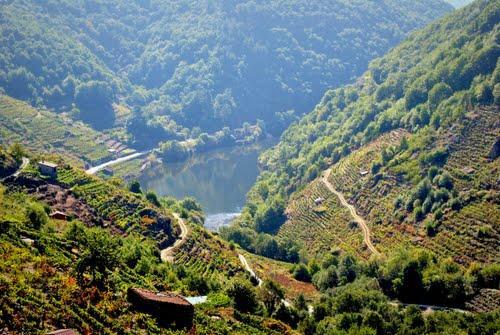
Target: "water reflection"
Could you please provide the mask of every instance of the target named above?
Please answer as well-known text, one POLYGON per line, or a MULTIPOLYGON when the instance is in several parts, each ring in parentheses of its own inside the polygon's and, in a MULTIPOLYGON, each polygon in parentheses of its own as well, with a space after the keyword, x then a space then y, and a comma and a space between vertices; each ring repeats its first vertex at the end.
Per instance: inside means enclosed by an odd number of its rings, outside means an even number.
POLYGON ((195 155, 185 162, 177 163, 166 163, 148 170, 139 178, 142 186, 146 189, 151 189, 163 196, 167 195, 182 198, 188 196, 193 196, 201 203, 207 216, 207 222, 214 230, 219 225, 233 219, 244 203, 246 194, 258 176, 258 155, 266 148, 273 144, 271 140, 248 147, 226 148, 206 153, 195 155))

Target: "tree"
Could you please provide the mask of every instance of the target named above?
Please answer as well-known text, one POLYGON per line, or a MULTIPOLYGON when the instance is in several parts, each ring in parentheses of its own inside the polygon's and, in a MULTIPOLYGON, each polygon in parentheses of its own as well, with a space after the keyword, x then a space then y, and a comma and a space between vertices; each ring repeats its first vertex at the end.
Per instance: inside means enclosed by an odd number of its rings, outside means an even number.
POLYGON ((114 94, 108 83, 100 81, 90 81, 85 83, 78 85, 75 92, 75 99, 76 105, 81 112, 80 116, 82 120, 90 124, 99 129, 103 129, 111 127, 114 123, 115 117, 114 111, 112 106, 112 102, 114 98, 114 94))
POLYGON ((347 255, 341 258, 338 269, 338 276, 341 284, 345 284, 353 282, 356 279, 357 275, 357 263, 355 258, 351 255, 347 255))
POLYGON ((81 257, 76 264, 77 279, 81 286, 85 284, 84 277, 85 274, 89 274, 92 278, 90 284, 95 284, 101 287, 105 284, 110 271, 111 271, 119 264, 120 260, 119 254, 120 250, 120 241, 118 238, 114 237, 104 230, 98 228, 88 229, 85 235, 84 245, 85 249, 81 257))
POLYGON ((326 291, 327 289, 332 288, 338 285, 339 281, 336 267, 332 265, 327 268, 319 271, 313 276, 312 280, 314 284, 318 289, 322 291, 326 291))
POLYGON ((134 180, 129 184, 128 188, 130 192, 138 194, 142 194, 142 190, 139 181, 135 180, 134 180))
POLYGON ((307 268, 304 264, 298 264, 300 265, 296 266, 293 272, 293 277, 298 280, 301 281, 306 282, 310 282, 311 280, 311 276, 307 268))
POLYGON ((233 300, 234 307, 238 310, 242 312, 254 312, 258 306, 258 302, 256 293, 253 287, 247 282, 240 279, 235 279, 225 293, 233 300))
POLYGON ((440 82, 442 83, 437 83, 429 92, 429 96, 428 101, 429 107, 431 110, 435 110, 440 103, 444 100, 451 96, 453 92, 450 86, 445 83, 440 82))
POLYGON ((39 229, 48 222, 48 217, 44 209, 40 204, 36 203, 32 203, 27 207, 27 211, 26 215, 29 221, 30 225, 36 229, 39 229))
POLYGON ((21 162, 22 158, 22 157, 26 156, 26 152, 24 148, 21 144, 16 142, 9 147, 9 153, 14 159, 17 163, 21 162))
POLYGON ((445 188, 449 190, 453 189, 453 181, 451 176, 448 172, 444 172, 440 177, 438 181, 438 186, 441 187, 445 188))
POLYGON ((145 196, 147 200, 155 206, 160 207, 161 207, 161 205, 155 192, 151 191, 148 191, 145 196))
POLYGON ((259 296, 268 311, 268 315, 272 315, 279 306, 281 302, 284 297, 284 291, 278 284, 273 281, 266 280, 260 288, 259 291, 259 296))
POLYGON ((272 233, 277 231, 281 225, 285 222, 286 218, 284 214, 284 210, 285 208, 283 200, 278 198, 274 198, 258 208, 255 217, 255 226, 257 231, 260 232, 272 233))
POLYGON ((189 211, 202 211, 202 208, 200 204, 192 197, 185 197, 181 202, 181 206, 185 209, 189 211))

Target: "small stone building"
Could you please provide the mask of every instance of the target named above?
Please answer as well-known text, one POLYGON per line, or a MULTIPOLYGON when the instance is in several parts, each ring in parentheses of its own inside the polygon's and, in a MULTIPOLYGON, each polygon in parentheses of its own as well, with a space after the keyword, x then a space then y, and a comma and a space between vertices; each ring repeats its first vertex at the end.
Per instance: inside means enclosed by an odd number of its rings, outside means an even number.
POLYGON ((139 311, 152 315, 161 323, 172 324, 180 328, 191 327, 194 314, 194 308, 192 304, 183 297, 177 294, 164 292, 156 293, 146 290, 138 288, 129 288, 127 293, 129 302, 139 311))
POLYGON ((39 161, 38 164, 39 170, 42 175, 44 175, 52 177, 56 177, 58 165, 54 163, 45 161, 39 161))
POLYGON ((49 214, 50 218, 58 220, 62 220, 67 221, 68 219, 68 215, 60 211, 55 211, 49 214))

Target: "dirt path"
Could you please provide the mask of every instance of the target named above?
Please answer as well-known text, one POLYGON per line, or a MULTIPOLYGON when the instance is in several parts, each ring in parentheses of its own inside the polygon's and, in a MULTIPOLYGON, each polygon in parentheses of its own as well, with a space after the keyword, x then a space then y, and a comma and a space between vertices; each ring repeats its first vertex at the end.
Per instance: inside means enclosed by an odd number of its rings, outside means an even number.
MULTIPOLYGON (((256 279, 258 283, 258 287, 262 286, 263 282, 263 280, 257 276, 248 263, 246 259, 242 254, 238 254, 239 259, 246 271, 250 273, 251 276, 256 279)), ((291 302, 286 299, 281 299, 281 301, 286 307, 290 307, 294 305, 291 302)), ((312 305, 308 305, 308 311, 311 315, 313 311, 313 309, 312 305)))
POLYGON ((20 167, 18 169, 12 176, 17 177, 25 168, 29 163, 31 161, 28 158, 24 157, 22 157, 22 163, 20 167))
POLYGON ((144 151, 146 152, 141 152, 118 158, 99 165, 86 170, 86 173, 92 175, 109 166, 111 166, 127 161, 143 156, 149 153, 149 151, 144 151))
POLYGON ((263 282, 256 274, 251 268, 248 263, 246 259, 242 254, 238 254, 239 259, 246 271, 250 273, 251 276, 257 280, 259 288, 261 286, 263 282))
POLYGON ((0 178, 0 181, 3 181, 11 177, 18 177, 20 174, 26 167, 30 162, 30 161, 28 158, 24 157, 22 157, 22 162, 15 172, 3 178, 0 178))
POLYGON ((162 250, 161 249, 160 257, 163 262, 166 262, 173 263, 174 259, 174 253, 175 249, 179 247, 183 244, 184 244, 187 238, 188 234, 188 229, 186 224, 185 223, 184 219, 181 218, 178 213, 173 213, 173 215, 178 221, 181 229, 181 233, 179 237, 174 243, 173 245, 162 250))
POLYGON ((328 179, 331 173, 331 168, 323 172, 322 181, 330 192, 334 193, 339 199, 342 205, 348 209, 351 215, 354 219, 360 226, 363 232, 363 238, 364 242, 370 251, 377 256, 381 255, 379 251, 377 251, 371 241, 370 234, 370 230, 364 219, 358 215, 354 207, 348 203, 342 194, 335 189, 328 179))

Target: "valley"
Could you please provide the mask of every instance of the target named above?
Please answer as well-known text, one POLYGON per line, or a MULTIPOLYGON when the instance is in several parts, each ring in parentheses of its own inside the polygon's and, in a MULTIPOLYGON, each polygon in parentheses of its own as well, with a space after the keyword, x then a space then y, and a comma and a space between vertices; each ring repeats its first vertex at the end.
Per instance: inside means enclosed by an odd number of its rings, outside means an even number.
POLYGON ((0 4, 0 335, 38 334, 279 335, 430 335, 443 334, 498 335, 500 324, 500 0, 453 1, 435 0, 316 0, 252 1, 132 0, 46 1, 10 0, 0 4))

